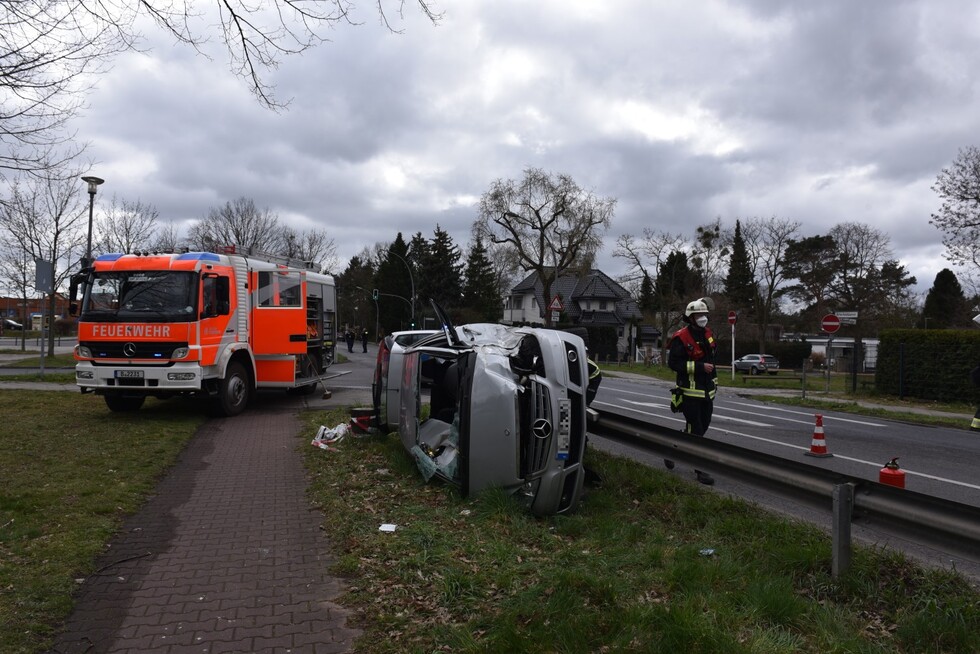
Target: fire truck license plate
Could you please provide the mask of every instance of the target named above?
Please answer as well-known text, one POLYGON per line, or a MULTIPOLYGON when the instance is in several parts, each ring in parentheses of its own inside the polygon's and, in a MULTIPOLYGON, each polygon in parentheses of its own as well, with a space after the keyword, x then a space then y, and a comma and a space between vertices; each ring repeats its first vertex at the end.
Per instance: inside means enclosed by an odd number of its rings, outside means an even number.
POLYGON ((138 379, 142 379, 144 375, 143 370, 115 370, 115 378, 138 379))

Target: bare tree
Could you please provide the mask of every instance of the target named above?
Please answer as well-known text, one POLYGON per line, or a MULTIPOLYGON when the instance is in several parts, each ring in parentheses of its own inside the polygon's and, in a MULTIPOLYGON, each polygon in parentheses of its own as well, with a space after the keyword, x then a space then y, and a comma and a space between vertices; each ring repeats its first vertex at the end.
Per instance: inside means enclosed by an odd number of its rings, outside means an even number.
MULTIPOLYGON (((515 256, 520 268, 527 272, 535 272, 542 285, 545 303, 552 297, 552 283, 565 272, 573 270, 588 270, 602 244, 602 235, 610 226, 616 202, 613 198, 603 198, 582 189, 567 175, 551 175, 539 169, 528 168, 520 181, 496 180, 481 198, 479 215, 473 230, 484 242, 503 245, 515 256)), ((551 324, 549 312, 544 311, 546 324, 551 324)))
POLYGON ((155 239, 151 247, 152 250, 163 252, 176 252, 180 249, 182 241, 177 225, 171 220, 165 222, 157 227, 155 234, 155 239))
POLYGON ((692 268, 698 272, 703 288, 703 295, 711 295, 720 291, 724 283, 723 269, 730 254, 733 234, 726 230, 722 230, 720 216, 714 222, 697 227, 691 255, 692 268))
POLYGON ((943 168, 932 188, 939 196, 942 201, 941 209, 932 215, 930 222, 944 233, 943 242, 947 249, 946 258, 954 264, 962 265, 966 264, 980 269, 980 148, 969 147, 960 151, 956 159, 950 167, 943 168))
POLYGON ((649 305, 641 298, 640 307, 645 316, 650 318, 664 336, 662 346, 666 344, 666 336, 680 326, 680 319, 683 299, 675 297, 674 291, 679 283, 683 284, 682 280, 661 280, 661 283, 656 283, 661 272, 670 269, 669 262, 676 259, 677 253, 682 253, 690 249, 690 242, 681 235, 644 228, 642 239, 637 239, 634 235, 626 234, 619 236, 613 256, 625 259, 629 262, 629 267, 624 277, 628 280, 635 280, 642 285, 645 279, 652 293, 649 305))
POLYGON ((761 352, 765 352, 766 328, 776 307, 785 281, 784 258, 786 249, 799 232, 801 223, 787 219, 781 219, 774 216, 767 219, 757 218, 746 219, 742 231, 758 295, 755 304, 759 328, 759 346, 761 352))
MULTIPOLYGON (((131 2, 112 0, 0 0, 3 16, 0 20, 0 179, 10 170, 38 174, 51 174, 78 157, 86 148, 69 129, 70 122, 84 106, 84 97, 93 85, 95 76, 109 68, 114 55, 127 50, 139 50, 142 36, 137 30, 141 17, 148 17, 177 41, 202 53, 215 30, 221 36, 232 72, 245 81, 261 105, 274 109, 286 108, 288 101, 278 101, 264 76, 277 68, 284 57, 301 53, 327 40, 326 31, 340 24, 356 25, 356 0, 218 0, 210 10, 199 10, 193 0, 138 0, 131 2)), ((389 0, 373 0, 379 20, 388 31, 397 32, 390 19, 389 0)), ((441 18, 430 0, 415 0, 420 11, 435 25, 441 18)), ((405 0, 398 0, 393 12, 403 19, 405 0)))
POLYGON ((330 238, 325 230, 315 229, 303 232, 297 232, 286 225, 283 229, 283 255, 292 258, 313 263, 320 270, 325 272, 338 270, 339 266, 339 260, 336 253, 336 246, 334 240, 330 238))
POLYGON ((84 149, 66 127, 83 106, 84 95, 91 87, 91 74, 102 71, 107 59, 124 47, 115 29, 102 22, 89 20, 87 7, 76 0, 61 2, 54 0, 2 0, 3 19, 0 23, 0 159, 0 176, 15 170, 34 174, 52 174, 65 171, 64 163, 79 155, 84 149))
MULTIPOLYGON (((16 277, 10 281, 15 282, 25 301, 29 293, 41 291, 34 287, 33 264, 40 259, 53 265, 53 290, 50 299, 65 282, 70 271, 82 254, 85 243, 84 232, 88 207, 81 197, 77 174, 69 175, 57 175, 55 179, 29 177, 12 185, 8 201, 0 205, 0 224, 3 228, 5 248, 10 256, 6 263, 12 264, 16 277)), ((50 301, 48 311, 48 325, 54 326, 54 302, 50 301)), ((50 329, 48 352, 53 351, 54 331, 50 329)))
POLYGON ((235 245, 244 249, 278 254, 285 250, 284 231, 278 217, 267 208, 260 210, 252 199, 242 197, 227 203, 222 207, 209 209, 208 214, 189 229, 188 241, 192 249, 204 251, 215 251, 226 246, 235 245))
POLYGON ((152 249, 157 237, 157 222, 159 214, 155 207, 145 204, 138 200, 134 202, 125 200, 120 200, 114 195, 108 207, 97 223, 95 238, 99 248, 104 252, 119 252, 124 253, 152 249))

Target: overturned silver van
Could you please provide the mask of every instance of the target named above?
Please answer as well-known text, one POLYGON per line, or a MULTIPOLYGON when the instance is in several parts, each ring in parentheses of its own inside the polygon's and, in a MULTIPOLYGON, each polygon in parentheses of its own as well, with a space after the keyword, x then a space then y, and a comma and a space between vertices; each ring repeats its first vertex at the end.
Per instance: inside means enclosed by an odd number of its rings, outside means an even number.
POLYGON ((405 349, 398 412, 398 434, 426 480, 436 477, 459 487, 464 496, 497 486, 523 499, 532 513, 539 515, 560 514, 574 509, 581 497, 585 473, 583 462, 586 440, 586 392, 588 380, 585 346, 580 337, 562 331, 478 323, 453 327, 442 313, 443 330, 405 349), (423 377, 433 380, 426 398, 421 381, 423 377))

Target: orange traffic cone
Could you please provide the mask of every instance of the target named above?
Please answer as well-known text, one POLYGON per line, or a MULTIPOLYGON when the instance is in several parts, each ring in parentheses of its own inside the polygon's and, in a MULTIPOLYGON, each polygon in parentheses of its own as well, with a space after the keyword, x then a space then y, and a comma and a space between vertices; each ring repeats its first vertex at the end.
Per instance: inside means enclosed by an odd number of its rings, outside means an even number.
POLYGON ((806 453, 807 456, 822 457, 832 457, 833 455, 827 450, 823 427, 822 414, 815 414, 816 422, 810 451, 806 453))

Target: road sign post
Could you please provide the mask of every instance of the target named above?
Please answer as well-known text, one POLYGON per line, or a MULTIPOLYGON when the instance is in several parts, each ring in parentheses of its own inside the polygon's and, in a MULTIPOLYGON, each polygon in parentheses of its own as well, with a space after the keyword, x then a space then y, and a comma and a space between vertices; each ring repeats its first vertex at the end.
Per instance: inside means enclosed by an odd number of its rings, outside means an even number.
POLYGON ((837 315, 833 314, 826 314, 821 321, 821 329, 829 335, 826 347, 826 354, 825 358, 826 366, 826 391, 829 392, 830 388, 830 368, 832 336, 839 330, 841 322, 837 315))
POLYGON ((734 310, 728 312, 728 321, 731 327, 731 378, 734 383, 735 380, 735 368, 734 364, 735 358, 735 328, 737 321, 737 314, 734 310))
POLYGON ((829 334, 833 334, 839 330, 841 323, 840 319, 834 314, 826 314, 821 321, 821 330, 829 334))

